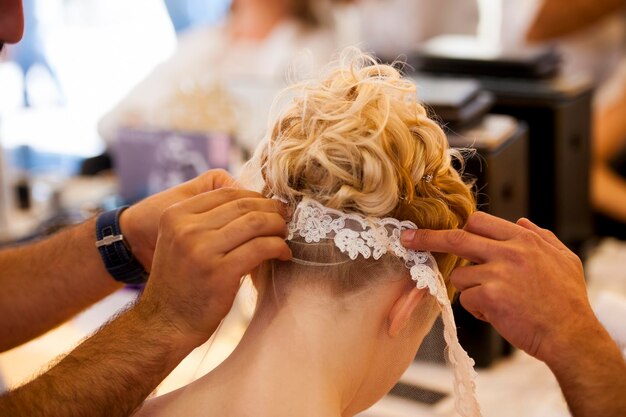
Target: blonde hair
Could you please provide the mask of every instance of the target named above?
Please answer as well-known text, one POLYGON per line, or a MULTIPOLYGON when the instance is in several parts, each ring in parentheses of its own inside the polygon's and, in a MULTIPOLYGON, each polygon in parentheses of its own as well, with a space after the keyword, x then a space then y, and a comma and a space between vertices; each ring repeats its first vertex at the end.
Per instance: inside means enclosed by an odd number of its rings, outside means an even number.
MULTIPOLYGON (((352 48, 344 52, 338 62, 332 65, 320 79, 301 82, 289 88, 285 94, 292 101, 270 130, 268 138, 257 154, 261 164, 265 195, 282 197, 294 205, 306 195, 331 208, 347 212, 355 212, 366 216, 389 217, 412 221, 422 228, 435 229, 450 229, 462 227, 475 208, 475 200, 470 189, 452 165, 453 158, 461 155, 449 148, 445 134, 437 123, 428 117, 426 110, 417 100, 415 85, 393 66, 380 64, 372 57, 352 48)), ((446 278, 459 261, 456 257, 446 254, 437 257, 440 271, 446 278)))

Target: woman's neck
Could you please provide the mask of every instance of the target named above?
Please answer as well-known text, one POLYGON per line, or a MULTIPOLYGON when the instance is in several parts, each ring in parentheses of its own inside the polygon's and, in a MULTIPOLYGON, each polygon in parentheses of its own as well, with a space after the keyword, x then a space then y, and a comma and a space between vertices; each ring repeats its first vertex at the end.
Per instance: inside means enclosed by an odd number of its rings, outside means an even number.
POLYGON ((287 20, 291 17, 291 13, 284 1, 266 1, 248 0, 242 1, 235 0, 233 4, 228 23, 228 33, 232 39, 237 40, 260 41, 264 39, 281 23, 287 20))
POLYGON ((219 406, 215 409, 227 410, 230 416, 248 415, 251 409, 256 416, 323 416, 336 417, 353 414, 351 407, 354 397, 368 371, 367 366, 375 352, 367 341, 376 339, 375 331, 370 318, 362 312, 348 311, 333 311, 326 305, 303 307, 309 301, 290 296, 291 303, 274 312, 272 308, 260 307, 238 347, 226 361, 206 377, 204 382, 211 385, 213 389, 204 391, 213 398, 206 399, 219 406), (245 399, 245 403, 231 402, 227 405, 218 403, 234 396, 245 399))

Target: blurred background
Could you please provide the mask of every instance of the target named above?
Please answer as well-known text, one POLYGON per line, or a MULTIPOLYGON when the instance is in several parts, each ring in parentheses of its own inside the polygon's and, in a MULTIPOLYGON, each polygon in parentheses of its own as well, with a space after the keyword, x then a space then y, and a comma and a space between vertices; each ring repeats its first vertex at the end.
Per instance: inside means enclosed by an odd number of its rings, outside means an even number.
MULTIPOLYGON (((26 30, 23 40, 0 54, 0 246, 34 240, 121 203, 130 203, 188 179, 210 168, 226 168, 235 175, 265 133, 275 94, 292 81, 306 77, 330 62, 346 46, 355 45, 386 62, 402 61, 404 72, 418 84, 418 96, 444 127, 452 146, 476 148, 464 172, 475 181, 480 208, 512 221, 524 216, 551 230, 585 261, 590 294, 598 316, 626 352, 626 326, 619 321, 626 313, 626 75, 626 2, 622 0, 580 0, 575 7, 563 0, 111 0, 24 0, 26 30)), ((544 365, 512 349, 489 325, 475 320, 456 305, 461 342, 479 366, 479 397, 487 416, 569 416, 553 376, 544 365)), ((72 322, 27 345, 0 355, 0 374, 8 387, 17 385, 58 354, 64 352, 138 294, 138 289, 126 289, 104 301, 72 322)), ((451 397, 438 381, 439 370, 422 358, 431 358, 428 341, 399 387, 366 415, 376 416, 453 415, 451 397)), ((164 394, 217 364, 236 344, 250 314, 250 303, 243 294, 205 360, 206 348, 191 355, 158 390, 164 394)))

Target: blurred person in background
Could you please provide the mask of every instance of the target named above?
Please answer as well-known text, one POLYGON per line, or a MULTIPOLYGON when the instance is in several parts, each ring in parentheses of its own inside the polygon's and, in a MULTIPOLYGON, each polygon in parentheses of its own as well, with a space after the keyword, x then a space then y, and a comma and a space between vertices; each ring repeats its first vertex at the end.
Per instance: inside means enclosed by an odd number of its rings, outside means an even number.
POLYGON ((615 87, 610 98, 605 105, 596 110, 594 114, 594 139, 592 173, 592 201, 597 212, 596 222, 598 234, 618 237, 626 240, 626 58, 614 75, 611 84, 615 87))
POLYGON ((457 0, 360 0, 354 10, 356 31, 360 40, 365 44, 366 48, 387 60, 391 61, 400 56, 409 54, 417 48, 421 42, 438 35, 449 34, 469 35, 476 32, 479 17, 477 1, 457 0))
MULTIPOLYGON (((333 25, 332 8, 334 1, 292 0, 234 0, 224 21, 216 25, 193 29, 180 36, 176 52, 170 59, 160 65, 143 81, 138 85, 110 112, 103 117, 99 124, 99 132, 108 144, 114 142, 120 127, 225 131, 246 137, 239 129, 247 129, 251 118, 266 120, 266 112, 275 91, 282 87, 296 57, 306 49, 310 68, 316 68, 328 61, 336 49, 337 41, 333 25), (189 124, 184 116, 186 108, 206 107, 202 121, 189 124), (242 109, 235 109, 242 103, 233 103, 231 88, 241 90, 243 85, 248 90, 241 93, 248 98, 242 109), (246 120, 234 121, 227 113, 245 114, 246 120), (259 99, 250 97, 261 88, 270 90, 259 99), (258 116, 250 115, 255 112, 263 112, 258 116)), ((240 138, 252 150, 258 137, 240 138)), ((255 126, 257 134, 265 126, 255 126)))
MULTIPOLYGON (((626 31, 622 30, 616 32, 620 49, 617 62, 611 62, 611 56, 602 56, 595 60, 596 64, 604 64, 603 75, 594 101, 593 128, 593 155, 591 173, 591 191, 592 203, 597 213, 596 219, 597 232, 601 235, 610 235, 626 240, 626 31)), ((565 39, 576 37, 585 37, 602 25, 609 26, 611 18, 620 22, 623 26, 626 21, 626 0, 605 0, 601 1, 581 0, 574 2, 559 0, 544 0, 527 35, 528 40, 532 42, 541 42, 565 39)))

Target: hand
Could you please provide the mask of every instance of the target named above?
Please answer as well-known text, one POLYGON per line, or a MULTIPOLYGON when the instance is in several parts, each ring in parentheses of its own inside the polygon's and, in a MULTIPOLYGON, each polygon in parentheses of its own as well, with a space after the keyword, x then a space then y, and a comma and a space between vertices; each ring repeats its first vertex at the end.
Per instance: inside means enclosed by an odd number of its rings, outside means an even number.
POLYGON ((286 220, 289 216, 286 206, 281 202, 264 198, 259 194, 249 191, 229 188, 221 189, 201 194, 173 205, 165 210, 161 219, 151 276, 137 307, 149 310, 177 329, 182 337, 197 346, 203 342, 212 334, 231 307, 240 284, 241 277, 253 270, 263 261, 276 258, 286 260, 291 259, 291 252, 285 241, 287 234, 286 220))
POLYGON ((526 219, 521 219, 515 224, 478 211, 471 216, 464 230, 419 230, 403 234, 403 244, 408 248, 455 254, 476 264, 455 269, 450 276, 451 283, 461 292, 460 301, 464 308, 478 318, 490 322, 502 336, 515 346, 548 363, 564 356, 564 350, 571 348, 601 327, 590 307, 588 300, 581 261, 551 232, 540 228, 526 219))
POLYGON ((180 185, 154 195, 134 205, 122 212, 120 219, 120 226, 125 238, 129 243, 134 255, 142 264, 146 270, 150 271, 156 244, 159 222, 164 211, 174 204, 201 194, 224 187, 232 187, 235 182, 226 171, 215 169, 207 172, 195 178, 180 185))

